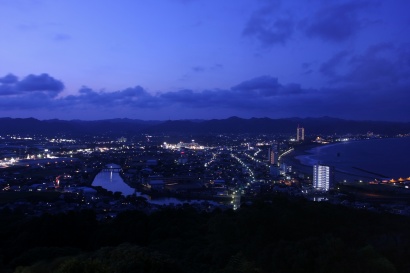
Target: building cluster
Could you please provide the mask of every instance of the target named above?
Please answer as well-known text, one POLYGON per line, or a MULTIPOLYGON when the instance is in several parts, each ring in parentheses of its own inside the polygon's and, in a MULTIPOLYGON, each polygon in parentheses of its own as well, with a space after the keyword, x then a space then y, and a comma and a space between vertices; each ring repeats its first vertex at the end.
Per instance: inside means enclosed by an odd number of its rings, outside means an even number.
MULTIPOLYGON (((293 166, 292 161, 282 160, 297 149, 312 142, 306 140, 304 127, 297 126, 296 136, 278 136, 245 134, 231 135, 220 134, 214 135, 196 136, 196 140, 186 141, 184 137, 178 140, 176 136, 150 135, 119 137, 103 136, 95 137, 89 136, 77 138, 62 137, 58 138, 9 136, 0 138, 0 155, 3 160, 0 169, 0 190, 3 194, 17 192, 21 195, 13 201, 0 203, 3 208, 18 209, 28 209, 34 193, 44 194, 45 200, 36 202, 36 206, 31 206, 33 215, 42 212, 55 212, 87 208, 97 211, 101 218, 112 216, 123 210, 134 209, 152 210, 161 205, 180 204, 194 199, 203 201, 196 204, 199 210, 208 210, 216 206, 227 208, 238 208, 242 200, 251 200, 267 195, 285 194, 293 196, 303 196, 317 200, 329 200, 337 187, 333 167, 319 164, 312 167, 304 166, 293 166), (106 181, 100 184, 94 182, 104 170, 110 174, 106 181), (112 178, 113 174, 121 180, 118 184, 112 178), (48 200, 47 194, 53 197, 53 201, 48 200), (127 186, 127 191, 121 190, 127 186)), ((342 198, 340 203, 346 200, 342 198)))

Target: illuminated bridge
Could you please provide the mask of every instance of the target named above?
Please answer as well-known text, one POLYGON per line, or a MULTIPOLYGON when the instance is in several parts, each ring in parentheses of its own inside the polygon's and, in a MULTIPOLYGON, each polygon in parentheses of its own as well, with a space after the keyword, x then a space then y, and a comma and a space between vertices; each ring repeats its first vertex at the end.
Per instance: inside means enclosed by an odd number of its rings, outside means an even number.
POLYGON ((107 164, 102 170, 102 172, 111 172, 120 173, 122 171, 121 166, 120 166, 116 164, 107 164))

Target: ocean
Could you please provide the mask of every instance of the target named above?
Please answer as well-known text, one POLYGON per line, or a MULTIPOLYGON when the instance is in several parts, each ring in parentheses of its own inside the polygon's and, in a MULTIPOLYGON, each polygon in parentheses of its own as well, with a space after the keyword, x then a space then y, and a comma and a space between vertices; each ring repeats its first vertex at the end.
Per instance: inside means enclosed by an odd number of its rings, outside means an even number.
POLYGON ((337 180, 345 179, 370 181, 376 179, 382 180, 389 179, 407 178, 410 177, 410 138, 385 138, 383 139, 375 139, 343 142, 335 144, 330 144, 314 148, 308 151, 310 154, 296 157, 302 164, 312 166, 315 164, 321 164, 335 167, 337 180))

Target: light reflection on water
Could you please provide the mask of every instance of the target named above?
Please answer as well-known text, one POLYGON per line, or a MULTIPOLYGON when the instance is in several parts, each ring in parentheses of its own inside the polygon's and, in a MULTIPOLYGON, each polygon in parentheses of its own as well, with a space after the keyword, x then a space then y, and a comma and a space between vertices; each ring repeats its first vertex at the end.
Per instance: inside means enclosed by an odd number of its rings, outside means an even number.
POLYGON ((101 171, 101 172, 97 174, 92 183, 92 186, 100 186, 105 189, 109 191, 116 192, 120 192, 125 196, 132 195, 135 193, 135 189, 126 184, 121 177, 118 172, 106 171, 101 171))
POLYGON ((157 205, 181 205, 186 203, 191 204, 208 204, 214 206, 228 206, 236 209, 240 207, 240 195, 233 196, 232 200, 225 200, 221 201, 211 200, 200 200, 194 199, 192 200, 180 199, 173 197, 162 197, 152 198, 151 196, 142 194, 138 192, 133 188, 126 184, 121 177, 118 172, 106 171, 101 171, 97 175, 92 183, 92 186, 100 186, 105 189, 109 191, 116 192, 121 192, 125 196, 134 195, 144 197, 147 201, 149 203, 157 205))

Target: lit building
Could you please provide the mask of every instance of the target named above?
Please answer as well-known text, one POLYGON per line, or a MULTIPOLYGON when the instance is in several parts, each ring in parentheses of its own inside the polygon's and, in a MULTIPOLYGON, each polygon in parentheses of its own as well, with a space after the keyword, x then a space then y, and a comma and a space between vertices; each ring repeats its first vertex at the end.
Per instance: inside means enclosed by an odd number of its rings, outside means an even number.
POLYGON ((206 147, 200 145, 192 140, 192 142, 190 143, 186 143, 180 142, 177 144, 171 144, 164 142, 162 146, 162 147, 166 149, 183 150, 184 148, 189 149, 197 150, 200 149, 202 150, 206 147))
POLYGON ((298 124, 297 130, 296 141, 304 141, 304 129, 303 127, 299 127, 299 126, 298 124))
POLYGON ((271 148, 269 148, 269 163, 272 165, 279 165, 279 159, 278 148, 278 144, 272 144, 271 148))
POLYGON ((280 171, 284 174, 292 172, 292 166, 290 166, 284 163, 281 163, 280 166, 280 171))
POLYGON ((314 165, 313 168, 313 187, 318 190, 327 191, 331 188, 332 184, 333 172, 332 167, 328 166, 320 165, 314 165))

